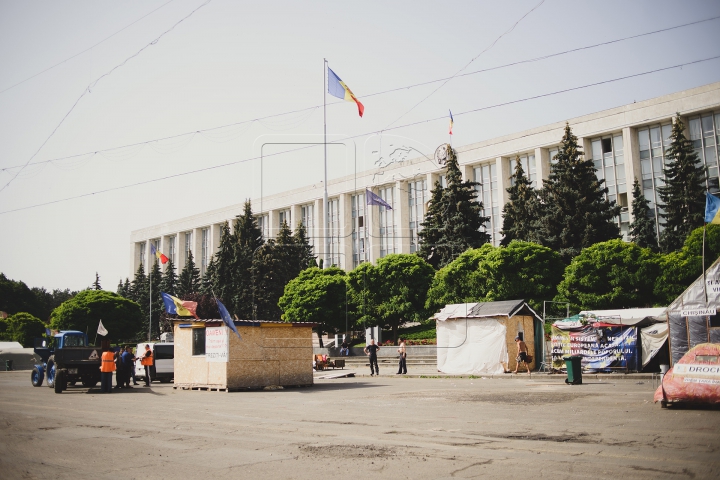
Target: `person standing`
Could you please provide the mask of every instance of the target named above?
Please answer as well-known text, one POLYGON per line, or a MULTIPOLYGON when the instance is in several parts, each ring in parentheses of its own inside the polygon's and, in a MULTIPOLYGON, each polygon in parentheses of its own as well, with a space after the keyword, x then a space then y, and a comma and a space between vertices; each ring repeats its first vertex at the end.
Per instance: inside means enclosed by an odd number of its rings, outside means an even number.
POLYGON ((122 360, 123 366, 125 370, 124 381, 125 388, 133 388, 130 384, 131 374, 131 370, 134 366, 134 357, 129 346, 126 346, 122 355, 122 360))
POLYGON ((124 384, 125 371, 124 366, 122 359, 122 355, 124 352, 123 346, 120 346, 114 356, 116 367, 115 372, 116 380, 116 384, 115 388, 119 389, 123 388, 124 384))
POLYGON ((397 374, 407 374, 406 357, 406 345, 404 339, 400 337, 399 342, 400 340, 399 346, 397 350, 399 354, 399 366, 397 374))
POLYGON ((128 347, 130 352, 133 356, 132 361, 132 365, 130 369, 130 376, 133 385, 138 385, 138 383, 136 380, 136 373, 135 364, 138 359, 133 351, 132 347, 128 347))
POLYGON ((516 369, 515 369, 514 373, 517 374, 520 363, 523 363, 527 370, 529 377, 531 374, 530 368, 528 362, 528 350, 527 346, 524 341, 522 341, 518 335, 515 340, 517 347, 516 369))
POLYGON ((379 370, 377 358, 377 352, 381 346, 375 344, 375 340, 371 338, 370 345, 365 346, 364 352, 369 356, 371 375, 372 377, 374 374, 379 375, 379 370), (374 365, 374 370, 372 369, 374 365))
POLYGON ((101 364, 100 368, 101 372, 101 393, 112 393, 112 379, 113 373, 116 369, 114 354, 109 348, 108 346, 104 346, 101 358, 101 364))
POLYGON ((151 379, 150 377, 151 369, 150 367, 153 365, 153 352, 149 344, 145 344, 145 352, 141 359, 141 363, 144 367, 145 371, 145 386, 149 388, 151 379))

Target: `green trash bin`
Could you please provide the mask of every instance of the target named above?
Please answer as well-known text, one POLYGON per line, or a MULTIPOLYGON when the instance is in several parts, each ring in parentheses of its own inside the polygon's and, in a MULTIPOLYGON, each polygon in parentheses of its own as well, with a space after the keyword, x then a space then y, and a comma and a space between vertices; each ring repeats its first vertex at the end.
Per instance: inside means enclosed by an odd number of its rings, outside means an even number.
POLYGON ((582 356, 574 355, 575 356, 563 357, 563 359, 566 363, 567 371, 567 377, 565 381, 566 383, 576 385, 582 384, 582 369, 581 362, 582 356))
POLYGON ((6 359, 5 364, 6 371, 12 371, 13 369, 13 360, 7 360, 6 359))

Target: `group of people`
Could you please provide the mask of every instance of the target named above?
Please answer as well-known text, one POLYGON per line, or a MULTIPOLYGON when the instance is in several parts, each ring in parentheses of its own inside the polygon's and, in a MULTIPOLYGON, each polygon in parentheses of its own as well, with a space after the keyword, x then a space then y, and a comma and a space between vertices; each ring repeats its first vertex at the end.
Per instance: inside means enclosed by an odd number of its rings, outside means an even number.
MULTIPOLYGON (((377 353, 381 345, 377 345, 374 339, 370 339, 370 344, 365 347, 364 353, 369 356, 371 376, 379 375, 379 368, 377 358, 377 353)), ((407 365, 406 361, 407 355, 405 340, 403 338, 399 338, 399 344, 397 350, 399 355, 398 370, 397 374, 407 374, 407 365)))
POLYGON ((135 377, 135 365, 136 361, 140 360, 145 369, 145 386, 150 387, 150 367, 153 363, 153 354, 149 344, 145 344, 145 351, 141 357, 137 358, 129 345, 119 347, 115 352, 108 345, 104 345, 100 368, 101 372, 101 393, 112 393, 112 377, 115 371, 116 383, 115 389, 133 388, 130 383, 132 379, 132 385, 139 385, 135 377))

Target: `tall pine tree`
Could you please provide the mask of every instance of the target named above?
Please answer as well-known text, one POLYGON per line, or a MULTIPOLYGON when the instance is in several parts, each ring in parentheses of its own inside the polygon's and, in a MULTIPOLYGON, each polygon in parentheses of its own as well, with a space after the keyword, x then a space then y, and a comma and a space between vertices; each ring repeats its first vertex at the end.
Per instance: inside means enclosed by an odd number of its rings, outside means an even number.
POLYGON ((467 249, 472 248, 477 248, 490 240, 490 236, 479 229, 490 219, 481 215, 483 207, 481 202, 477 200, 476 182, 463 180, 458 164, 455 150, 447 144, 447 166, 446 175, 447 187, 443 189, 441 197, 437 192, 437 183, 430 200, 435 202, 432 211, 428 209, 430 216, 426 216, 426 221, 422 223, 423 229, 418 235, 422 243, 428 246, 421 246, 420 255, 425 255, 426 259, 432 254, 428 261, 432 262, 435 256, 439 256, 437 266, 441 267, 448 264, 467 249), (431 240, 435 240, 434 251, 432 247, 431 240), (440 235, 433 239, 439 230, 440 235), (429 229, 426 234, 425 228, 429 229))
POLYGON ((537 242, 537 224, 539 201, 537 192, 533 187, 531 182, 526 175, 518 156, 515 171, 511 177, 512 185, 507 190, 510 199, 503 209, 503 225, 502 230, 503 238, 500 245, 506 246, 513 240, 519 240, 529 242, 537 242))
POLYGON ((162 275, 160 286, 161 291, 174 296, 176 295, 176 287, 178 279, 175 269, 174 263, 170 260, 169 260, 162 275))
POLYGON ((658 188, 658 194, 662 203, 660 216, 664 219, 663 230, 660 235, 660 244, 663 251, 668 252, 679 250, 692 230, 703 225, 704 220, 706 180, 706 169, 693 149, 692 144, 684 135, 684 126, 678 115, 672 125, 671 143, 666 153, 666 161, 663 171, 665 178, 665 185, 658 188))
POLYGON ((199 270, 196 267, 193 258, 192 251, 188 251, 188 258, 186 264, 178 277, 178 281, 176 289, 178 296, 182 298, 182 296, 193 293, 199 293, 201 285, 200 274, 199 270))
POLYGON ((629 226, 630 230, 629 235, 631 241, 637 245, 644 248, 649 248, 654 251, 658 251, 658 244, 656 230, 655 220, 651 213, 649 206, 649 202, 642 192, 639 181, 635 177, 632 194, 633 198, 632 205, 633 222, 629 226))
POLYGON ((149 289, 148 279, 145 274, 144 265, 141 263, 136 271, 134 279, 130 285, 129 296, 130 299, 138 303, 145 312, 147 312, 149 289))
MULTIPOLYGON (((151 328, 151 338, 158 338, 159 332, 159 326, 160 316, 164 309, 164 304, 162 300, 161 291, 162 273, 157 260, 152 256, 152 266, 150 270, 151 273, 148 277, 148 283, 153 287, 147 291, 149 295, 151 291, 152 297, 150 322, 151 328)), ((148 325, 145 321, 139 336, 143 337, 148 334, 148 325)), ((146 312, 149 307, 146 304, 145 308, 146 312)))
POLYGON ((608 189, 604 186, 604 180, 598 179, 592 160, 583 159, 583 153, 577 143, 577 138, 572 132, 570 126, 566 124, 561 146, 555 158, 557 162, 551 165, 550 175, 540 191, 541 209, 538 225, 538 237, 543 245, 557 251, 567 263, 584 248, 599 242, 619 238, 619 230, 615 218, 620 214, 620 207, 613 201, 607 201, 606 196, 608 189))
POLYGON ((438 179, 433 187, 424 220, 421 224, 422 229, 418 234, 420 242, 419 248, 416 253, 436 269, 440 268, 441 258, 437 248, 444 234, 443 203, 443 193, 444 189, 438 179))
POLYGON ((313 252, 313 246, 309 244, 309 240, 307 235, 307 231, 302 222, 299 222, 293 234, 293 240, 296 246, 295 254, 295 260, 297 264, 298 273, 303 270, 312 266, 316 266, 316 258, 313 252))
POLYGON ((201 281, 201 294, 212 296, 215 291, 217 287, 217 263, 215 260, 215 256, 212 256, 204 274, 201 281))
POLYGON ((262 233, 252 212, 251 202, 249 200, 245 202, 242 215, 238 216, 234 224, 235 245, 231 268, 233 289, 231 298, 222 298, 231 304, 231 314, 236 314, 240 319, 253 319, 253 282, 252 273, 253 259, 258 250, 264 243, 262 233))

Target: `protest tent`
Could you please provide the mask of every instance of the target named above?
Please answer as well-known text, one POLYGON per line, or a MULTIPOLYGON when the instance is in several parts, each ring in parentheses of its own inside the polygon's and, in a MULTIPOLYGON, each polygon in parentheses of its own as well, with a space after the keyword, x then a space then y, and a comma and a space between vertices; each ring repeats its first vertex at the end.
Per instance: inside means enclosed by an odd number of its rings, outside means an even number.
POLYGON ((440 372, 452 374, 501 374, 509 370, 514 370, 517 363, 515 358, 516 350, 514 339, 518 335, 526 342, 529 352, 533 357, 530 367, 535 368, 538 356, 543 356, 543 320, 522 300, 495 301, 447 305, 432 317, 436 320, 437 336, 437 365, 440 372))
POLYGON ((313 384, 312 360, 313 356, 312 331, 314 323, 254 320, 237 320, 233 322, 238 332, 237 336, 221 319, 194 320, 190 322, 186 319, 174 319, 174 388, 189 389, 219 390, 228 391, 249 388, 260 388, 268 386, 304 386, 313 384))
POLYGON ((720 304, 720 258, 719 258, 678 297, 669 305, 665 314, 658 317, 667 322, 669 329, 669 345, 672 365, 678 362, 689 350, 698 345, 705 343, 720 344, 720 317, 716 314, 720 304))

